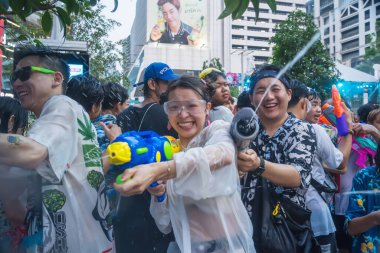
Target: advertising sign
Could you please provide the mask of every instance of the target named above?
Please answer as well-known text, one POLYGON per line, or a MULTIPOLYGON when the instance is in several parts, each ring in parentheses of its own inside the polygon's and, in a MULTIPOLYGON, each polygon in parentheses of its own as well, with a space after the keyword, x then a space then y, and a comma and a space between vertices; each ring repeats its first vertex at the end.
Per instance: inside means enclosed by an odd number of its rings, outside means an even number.
POLYGON ((155 42, 167 44, 176 44, 194 46, 207 46, 207 0, 148 0, 147 17, 147 34, 148 42, 155 42))

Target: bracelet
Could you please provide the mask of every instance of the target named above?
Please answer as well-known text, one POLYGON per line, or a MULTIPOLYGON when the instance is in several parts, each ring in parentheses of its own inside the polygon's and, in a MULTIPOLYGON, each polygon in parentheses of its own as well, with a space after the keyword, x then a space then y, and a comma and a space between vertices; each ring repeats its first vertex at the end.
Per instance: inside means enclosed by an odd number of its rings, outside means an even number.
POLYGON ((354 131, 351 129, 352 130, 348 130, 348 134, 354 135, 354 131))
POLYGON ((167 163, 168 168, 167 166, 167 174, 169 178, 171 170, 170 164, 169 160, 167 163))

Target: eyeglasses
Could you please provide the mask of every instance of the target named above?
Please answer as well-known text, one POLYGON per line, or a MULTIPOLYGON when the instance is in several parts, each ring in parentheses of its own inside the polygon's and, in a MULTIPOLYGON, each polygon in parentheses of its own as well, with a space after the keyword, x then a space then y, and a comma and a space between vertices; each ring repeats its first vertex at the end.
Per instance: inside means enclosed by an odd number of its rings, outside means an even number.
POLYGON ((188 113, 192 115, 197 115, 203 112, 205 108, 206 104, 206 100, 189 100, 187 101, 169 101, 164 103, 164 111, 169 115, 177 115, 181 113, 184 110, 188 113))
POLYGON ((16 71, 13 72, 11 79, 11 83, 13 83, 18 79, 21 81, 27 81, 31 76, 33 72, 38 72, 46 74, 52 74, 56 73, 56 71, 40 67, 34 66, 28 66, 20 68, 16 71))

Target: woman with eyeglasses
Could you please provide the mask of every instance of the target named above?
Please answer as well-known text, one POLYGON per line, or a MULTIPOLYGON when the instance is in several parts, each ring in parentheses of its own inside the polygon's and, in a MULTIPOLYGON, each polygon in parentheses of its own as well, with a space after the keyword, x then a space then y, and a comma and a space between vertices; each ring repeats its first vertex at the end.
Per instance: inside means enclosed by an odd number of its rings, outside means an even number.
MULTIPOLYGON (((247 213, 240 198, 240 187, 238 174, 236 166, 236 157, 234 143, 229 133, 229 124, 223 121, 216 121, 206 127, 206 119, 210 109, 209 97, 202 82, 198 77, 184 76, 169 83, 166 95, 167 100, 164 104, 165 111, 168 115, 169 121, 178 134, 182 149, 180 153, 175 154, 172 161, 137 166, 124 172, 123 179, 124 183, 114 187, 124 195, 130 195, 141 194, 152 182, 166 180, 166 199, 162 202, 157 202, 156 198, 152 198, 151 205, 151 213, 154 218, 159 229, 164 233, 168 233, 173 229, 178 246, 169 247, 168 252, 243 252, 247 253, 255 252, 252 236, 252 226, 247 213)), ((160 196, 165 190, 165 184, 149 189, 153 195, 160 196)))

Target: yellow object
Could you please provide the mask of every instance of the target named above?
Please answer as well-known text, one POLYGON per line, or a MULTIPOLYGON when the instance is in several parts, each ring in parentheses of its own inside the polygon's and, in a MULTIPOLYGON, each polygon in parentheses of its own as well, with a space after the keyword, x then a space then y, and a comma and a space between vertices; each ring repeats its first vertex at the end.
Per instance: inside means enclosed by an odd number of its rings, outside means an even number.
POLYGON ((205 69, 199 74, 199 78, 203 79, 209 74, 213 71, 221 73, 223 72, 215 68, 207 68, 205 69))
POLYGON ((357 199, 357 204, 361 207, 363 207, 363 203, 362 199, 357 199))
POLYGON ((131 150, 127 142, 114 142, 107 147, 107 151, 109 155, 109 157, 111 164, 117 165, 121 165, 123 164, 131 161, 131 150))
POLYGON ((277 216, 279 211, 280 205, 280 203, 278 202, 272 213, 273 216, 277 216))
POLYGON ((162 152, 158 151, 156 153, 156 162, 160 162, 161 160, 161 153, 162 152))

